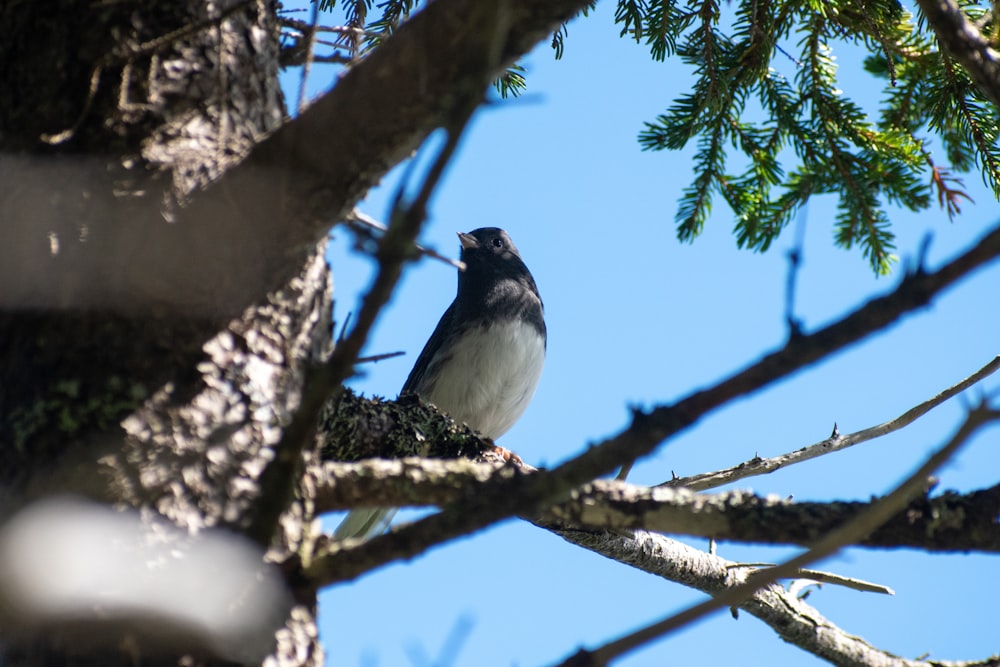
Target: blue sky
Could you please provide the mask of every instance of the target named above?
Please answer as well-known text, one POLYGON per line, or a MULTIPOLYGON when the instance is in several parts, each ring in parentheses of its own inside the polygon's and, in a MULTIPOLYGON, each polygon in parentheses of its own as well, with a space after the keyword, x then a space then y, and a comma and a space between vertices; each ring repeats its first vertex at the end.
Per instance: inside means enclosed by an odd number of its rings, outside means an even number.
MULTIPOLYGON (((552 466, 627 425, 629 406, 662 404, 711 384, 783 343, 786 253, 794 242, 794 227, 764 255, 736 249, 731 212, 719 201, 703 235, 691 245, 676 241, 673 220, 681 190, 692 180, 692 151, 641 153, 636 134, 691 83, 691 73, 678 61, 652 62, 645 48, 618 37, 611 4, 604 3, 590 17, 572 23, 561 62, 544 43, 526 59, 529 92, 520 99, 497 103, 479 112, 431 207, 422 242, 457 256, 456 232, 490 225, 507 228, 532 271, 545 301, 549 340, 546 366, 538 392, 523 418, 500 442, 532 464, 552 466)), ((509 522, 325 592, 321 597, 321 631, 331 666, 544 665, 559 661, 580 647, 597 645, 704 599, 701 594, 584 551, 522 522, 509 522)), ((629 481, 645 483, 727 467, 755 456, 775 455, 822 440, 836 422, 845 434, 888 420, 978 369, 1000 351, 1000 266, 991 266, 881 334, 763 391, 718 411, 635 467, 629 481)), ((974 659, 996 653, 995 601, 1000 592, 994 557, 848 549, 819 567, 891 586, 894 598, 825 586, 808 600, 842 628, 905 658, 974 659)), ((886 492, 954 431, 962 416, 962 400, 952 400, 900 433, 735 486, 804 500, 863 499, 886 492)), ((351 385, 364 393, 394 397, 455 289, 454 268, 425 259, 409 267, 365 352, 406 351, 406 356, 369 366, 351 385)), ((900 274, 875 279, 859 252, 833 248, 833 197, 819 197, 804 212, 804 257, 795 312, 809 331, 894 286, 900 274)), ((666 664, 817 665, 822 661, 784 643, 755 618, 722 613, 620 660, 629 667, 666 664)), ((902 262, 914 257, 924 235, 932 234, 929 263, 933 268, 966 247, 1000 219, 1000 208, 975 173, 964 178, 974 201, 953 224, 942 211, 891 213, 902 262)), ((997 483, 999 428, 981 432, 940 475, 942 488, 972 490, 997 483)), ((372 260, 351 253, 349 235, 337 229, 331 247, 338 323, 355 307, 372 274, 372 260)), ((774 562, 798 551, 721 543, 719 555, 736 560, 774 562)), ((874 109, 879 86, 855 71, 840 78, 845 93, 874 109)), ((360 205, 366 213, 383 220, 400 174, 396 171, 360 205)), ((309 93, 315 97, 332 84, 333 69, 314 66, 309 93)), ((296 98, 297 70, 283 79, 291 100, 296 98)), ((999 378, 984 385, 996 391, 999 378)))

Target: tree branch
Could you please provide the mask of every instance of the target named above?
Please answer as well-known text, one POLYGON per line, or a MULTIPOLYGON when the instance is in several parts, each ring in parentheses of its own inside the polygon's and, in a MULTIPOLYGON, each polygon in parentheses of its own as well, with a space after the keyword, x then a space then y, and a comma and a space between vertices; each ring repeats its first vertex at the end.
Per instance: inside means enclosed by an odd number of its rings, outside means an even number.
POLYGON ((967 389, 995 372, 1000 366, 1000 355, 973 374, 891 420, 844 436, 836 432, 827 439, 803 448, 771 458, 755 458, 727 469, 668 480, 662 486, 683 487, 693 490, 703 490, 716 487, 750 477, 770 473, 784 467, 805 461, 874 439, 903 428, 950 398, 967 389))
POLYGON ((606 665, 612 660, 673 632, 720 609, 741 603, 763 587, 773 584, 776 580, 789 577, 802 568, 832 555, 844 546, 860 540, 901 510, 918 494, 929 476, 952 457, 974 432, 984 424, 1000 418, 1000 412, 981 405, 970 412, 953 437, 935 452, 888 495, 876 501, 854 518, 822 536, 805 552, 777 566, 755 571, 742 582, 717 594, 713 598, 608 643, 593 651, 582 649, 561 664, 576 667, 593 667, 606 665))
POLYGON ((385 43, 349 70, 333 89, 254 147, 248 157, 197 194, 169 225, 162 211, 163 182, 147 182, 141 169, 125 175, 137 184, 130 200, 102 194, 120 192, 121 172, 110 169, 104 158, 0 155, 0 176, 18 196, 0 202, 6 223, 0 248, 0 307, 77 308, 105 307, 113 311, 148 311, 211 319, 217 326, 295 275, 309 250, 389 169, 407 157, 435 129, 449 124, 455 103, 473 91, 481 98, 492 78, 589 3, 585 0, 434 0, 412 16, 385 43), (81 234, 71 225, 59 230, 63 243, 59 260, 53 262, 41 220, 83 220, 88 231, 86 244, 73 241, 81 234), (43 196, 57 179, 76 207, 68 214, 43 196), (503 15, 493 22, 494 34, 468 29, 503 15), (488 62, 488 73, 477 66, 488 62))
MULTIPOLYGON (((769 625, 781 639, 831 663, 843 667, 998 667, 1000 658, 995 657, 977 661, 932 661, 908 660, 872 646, 863 639, 840 628, 827 619, 815 608, 778 585, 769 585, 758 590, 736 606, 769 625)), ((556 533, 569 542, 656 576, 714 595, 745 582, 752 572, 742 565, 694 548, 661 535, 644 531, 635 531, 631 537, 612 533, 553 529, 556 533)))
POLYGON ((811 583, 827 583, 864 592, 871 592, 890 595, 895 595, 894 591, 887 586, 829 572, 803 568, 798 571, 793 584, 789 586, 789 592, 793 592, 798 588, 807 586, 811 583))
MULTIPOLYGON (((361 308, 349 335, 338 343, 328 361, 312 369, 307 378, 299 407, 274 449, 275 457, 262 474, 260 482, 262 490, 247 534, 264 546, 270 544, 281 516, 291 502, 298 479, 297 471, 301 466, 302 454, 317 426, 320 414, 329 399, 339 400, 342 383, 352 374, 355 363, 377 318, 400 278, 403 266, 426 218, 429 201, 458 146, 470 119, 481 99, 481 87, 473 86, 466 97, 457 97, 447 129, 447 139, 431 166, 417 194, 411 202, 403 203, 402 190, 397 200, 392 223, 380 241, 376 255, 379 261, 379 271, 362 301, 361 308)), ((480 25, 480 33, 500 26, 494 17, 484 13, 485 27, 480 25)), ((492 64, 485 61, 479 64, 479 74, 485 78, 492 69, 492 64)))
POLYGON ((476 494, 446 507, 441 512, 361 543, 323 543, 304 575, 319 586, 354 578, 380 565, 414 556, 443 541, 474 532, 510 516, 535 514, 540 508, 563 499, 575 488, 655 450, 663 441, 693 425, 698 419, 735 398, 752 393, 896 322, 902 315, 927 305, 933 297, 966 275, 1000 255, 1000 227, 986 234, 977 244, 935 272, 918 271, 905 277, 894 291, 872 300, 839 320, 811 334, 793 337, 784 347, 712 387, 690 395, 673 405, 657 407, 648 412, 635 411, 632 424, 619 434, 587 449, 584 453, 548 472, 496 480, 478 488, 476 494))
POLYGON ((527 472, 526 468, 477 462, 466 459, 431 459, 414 457, 400 459, 370 459, 354 463, 324 462, 310 473, 315 479, 317 513, 349 509, 362 506, 381 507, 444 505, 453 502, 472 491, 475 485, 487 483, 496 477, 506 477, 527 472))
MULTIPOLYGON (((699 495, 685 489, 649 488, 612 480, 591 482, 572 493, 569 500, 551 506, 534 516, 521 517, 547 529, 614 530, 642 529, 741 542, 806 545, 870 508, 872 502, 798 502, 741 491, 699 495)), ((517 467, 464 460, 437 460, 412 457, 398 460, 373 459, 354 463, 328 462, 310 472, 315 481, 317 510, 323 512, 365 506, 443 506, 475 493, 475 489, 494 480, 538 472, 528 466, 517 467)), ((966 494, 948 492, 939 496, 918 498, 876 530, 856 543, 860 546, 880 548, 909 547, 935 552, 973 551, 1000 553, 1000 526, 995 519, 1000 513, 1000 485, 966 494)))
MULTIPOLYGON (((774 497, 760 497, 744 490, 715 494, 661 493, 665 488, 644 488, 611 481, 599 481, 582 487, 570 501, 549 507, 542 516, 570 525, 613 530, 640 528, 661 532, 751 543, 810 545, 839 526, 864 514, 879 500, 868 502, 795 502, 774 497)), ((908 547, 937 552, 974 551, 1000 553, 1000 525, 995 521, 1000 512, 1000 485, 968 494, 949 493, 933 498, 925 496, 914 500, 879 527, 850 544, 881 548, 908 547)))
POLYGON ((917 0, 918 5, 934 30, 942 47, 964 67, 977 87, 991 100, 996 107, 1000 108, 1000 54, 992 46, 954 0, 917 0))

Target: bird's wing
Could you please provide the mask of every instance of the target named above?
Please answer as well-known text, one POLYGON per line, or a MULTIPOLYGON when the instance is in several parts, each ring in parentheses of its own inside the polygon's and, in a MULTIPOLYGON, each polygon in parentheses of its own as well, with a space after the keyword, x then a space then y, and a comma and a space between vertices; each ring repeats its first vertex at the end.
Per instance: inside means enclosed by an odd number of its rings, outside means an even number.
POLYGON ((431 336, 426 343, 403 386, 400 394, 413 393, 419 395, 421 391, 421 386, 434 357, 445 345, 447 338, 453 334, 453 322, 455 318, 456 306, 456 299, 448 308, 442 316, 431 336))
POLYGON ((349 512, 335 530, 334 539, 340 541, 351 538, 361 538, 366 539, 384 533, 398 510, 398 508, 358 508, 349 512))

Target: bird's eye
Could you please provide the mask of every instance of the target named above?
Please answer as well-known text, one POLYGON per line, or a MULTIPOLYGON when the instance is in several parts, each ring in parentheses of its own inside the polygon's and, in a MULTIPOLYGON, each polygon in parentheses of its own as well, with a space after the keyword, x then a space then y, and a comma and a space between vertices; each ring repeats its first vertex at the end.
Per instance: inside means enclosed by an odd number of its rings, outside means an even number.
POLYGON ((503 241, 500 237, 495 237, 492 239, 492 243, 493 247, 498 249, 503 248, 503 241))

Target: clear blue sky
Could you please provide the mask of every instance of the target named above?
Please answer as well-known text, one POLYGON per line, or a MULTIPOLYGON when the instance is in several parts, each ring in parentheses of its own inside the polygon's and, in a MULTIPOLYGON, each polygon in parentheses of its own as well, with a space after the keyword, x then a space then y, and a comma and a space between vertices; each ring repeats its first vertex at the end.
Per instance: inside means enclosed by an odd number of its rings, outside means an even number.
MULTIPOLYGON (((678 61, 652 63, 645 48, 617 37, 612 4, 602 2, 591 17, 571 24, 564 59, 557 62, 545 43, 526 59, 529 93, 518 100, 497 103, 479 113, 435 200, 422 242, 454 255, 459 251, 455 232, 486 226, 507 228, 535 277, 546 305, 550 349, 538 394, 522 419, 500 442, 534 465, 554 465, 628 424, 628 406, 662 404, 712 383, 784 342, 784 287, 794 228, 765 255, 735 248, 732 213, 719 201, 702 237, 689 246, 675 240, 673 218, 682 188, 691 181, 691 152, 641 153, 637 132, 691 83, 690 72, 678 61)), ((594 555, 520 521, 511 521, 321 595, 321 631, 331 666, 544 665, 559 661, 582 645, 593 647, 703 599, 701 594, 594 555)), ((776 455, 826 438, 835 422, 845 434, 887 420, 978 369, 1000 351, 1000 266, 992 266, 886 332, 706 419, 636 467, 629 481, 649 483, 737 464, 756 455, 776 455)), ((850 549, 819 567, 891 586, 894 598, 825 586, 808 600, 842 628, 900 656, 945 659, 981 658, 998 651, 995 603, 1000 592, 996 558, 850 549)), ((952 400, 901 433, 738 485, 803 500, 860 499, 886 492, 956 428, 962 413, 962 400, 952 400)), ((875 279, 860 253, 832 247, 833 199, 820 197, 804 212, 805 247, 795 311, 809 331, 895 285, 900 274, 875 279)), ((454 269, 426 259, 408 269, 366 352, 406 351, 408 355, 371 366, 352 385, 363 393, 394 397, 426 339, 455 293, 454 269)), ((628 656, 619 665, 818 665, 820 660, 780 641, 769 628, 748 615, 721 614, 628 656)), ((976 201, 952 224, 941 211, 892 213, 901 258, 913 258, 924 235, 933 235, 928 263, 936 267, 1000 221, 1000 209, 974 173, 965 182, 976 201)), ((941 474, 941 488, 972 490, 997 483, 999 428, 979 435, 941 474)), ((330 253, 336 284, 336 319, 354 308, 371 275, 372 261, 352 254, 347 234, 338 229, 330 253)), ((777 561, 798 551, 722 543, 718 553, 733 560, 777 561)), ((845 92, 874 109, 878 87, 856 72, 840 81, 845 92)), ((384 219, 398 171, 360 205, 371 216, 384 219)), ((315 67, 309 87, 314 96, 331 85, 332 69, 315 67)), ((296 97, 298 71, 284 78, 290 100, 296 97)), ((984 385, 996 391, 1000 377, 984 385)))

